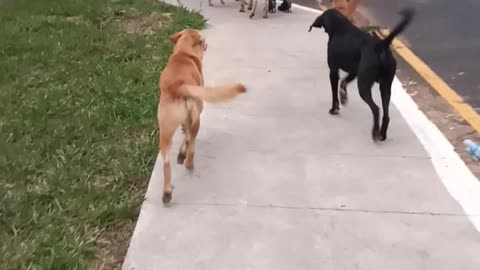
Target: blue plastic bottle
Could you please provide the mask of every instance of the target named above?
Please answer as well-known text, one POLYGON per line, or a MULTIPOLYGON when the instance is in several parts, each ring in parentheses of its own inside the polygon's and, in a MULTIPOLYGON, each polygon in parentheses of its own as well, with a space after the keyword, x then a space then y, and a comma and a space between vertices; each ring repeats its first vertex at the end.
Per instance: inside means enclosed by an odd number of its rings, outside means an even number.
POLYGON ((468 139, 467 139, 463 142, 466 148, 466 151, 476 160, 480 160, 480 146, 476 143, 468 139))

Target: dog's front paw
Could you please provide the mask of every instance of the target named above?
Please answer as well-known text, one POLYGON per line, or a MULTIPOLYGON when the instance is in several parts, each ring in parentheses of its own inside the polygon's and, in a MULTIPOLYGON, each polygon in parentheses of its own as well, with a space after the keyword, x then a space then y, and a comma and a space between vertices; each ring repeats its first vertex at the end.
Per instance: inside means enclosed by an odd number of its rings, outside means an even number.
POLYGON ((372 138, 374 142, 382 141, 381 137, 382 139, 382 137, 379 130, 375 128, 372 131, 372 138))
POLYGON ((387 136, 386 132, 380 132, 379 139, 381 141, 386 141, 387 137, 387 136))
POLYGON ((251 13, 249 17, 251 20, 253 18, 255 14, 253 13, 251 13))
POLYGON ((329 111, 330 114, 333 115, 338 115, 340 110, 339 108, 331 108, 329 111))

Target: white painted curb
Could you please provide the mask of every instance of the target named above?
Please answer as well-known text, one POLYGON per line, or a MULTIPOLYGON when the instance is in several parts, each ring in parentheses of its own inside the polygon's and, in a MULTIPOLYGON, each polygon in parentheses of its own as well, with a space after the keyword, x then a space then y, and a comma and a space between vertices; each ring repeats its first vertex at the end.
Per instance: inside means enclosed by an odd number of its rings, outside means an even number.
POLYGON ((438 128, 425 115, 418 107, 411 97, 406 92, 398 78, 396 77, 392 86, 392 101, 417 137, 420 141, 427 152, 430 156, 435 169, 445 187, 450 194, 463 208, 464 212, 476 229, 480 232, 480 183, 455 151, 453 146, 438 128))

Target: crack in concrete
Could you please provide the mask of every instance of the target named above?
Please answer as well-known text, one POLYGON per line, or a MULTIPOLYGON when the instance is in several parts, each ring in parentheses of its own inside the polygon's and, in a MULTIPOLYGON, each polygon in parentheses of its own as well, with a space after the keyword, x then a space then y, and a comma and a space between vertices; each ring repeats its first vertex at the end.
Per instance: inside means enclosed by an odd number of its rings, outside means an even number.
MULTIPOLYGON (((394 155, 375 155, 361 154, 351 153, 353 154, 345 153, 323 153, 325 156, 340 157, 365 158, 369 158, 374 159, 380 158, 397 159, 408 159, 427 160, 431 160, 432 158, 428 156, 401 155, 396 156, 394 155)), ((208 159, 217 159, 217 157, 213 155, 203 154, 197 154, 197 156, 208 159)), ((277 154, 273 150, 271 151, 249 151, 253 153, 266 154, 277 154)), ((310 154, 308 153, 301 153, 296 155, 300 155, 306 156, 310 154)), ((441 160, 446 160, 447 158, 445 157, 441 160)))
POLYGON ((343 212, 358 213, 381 214, 406 215, 435 216, 460 217, 480 217, 480 214, 468 215, 464 214, 452 213, 432 212, 424 211, 407 211, 385 210, 359 209, 352 208, 334 207, 320 207, 298 206, 279 205, 271 204, 251 204, 247 203, 243 204, 227 203, 198 203, 178 202, 173 204, 176 206, 201 206, 224 207, 242 207, 264 209, 275 209, 298 210, 316 211, 329 212, 343 212))

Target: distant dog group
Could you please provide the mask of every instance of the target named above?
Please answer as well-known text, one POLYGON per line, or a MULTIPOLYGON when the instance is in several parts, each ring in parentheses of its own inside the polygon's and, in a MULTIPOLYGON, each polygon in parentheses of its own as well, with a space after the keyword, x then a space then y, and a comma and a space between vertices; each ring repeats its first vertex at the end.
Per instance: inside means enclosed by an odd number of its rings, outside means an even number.
POLYGON ((359 4, 359 0, 330 0, 330 9, 335 9, 337 10, 348 19, 355 25, 356 21, 354 16, 357 8, 359 4))
MULTIPOLYGON (((236 1, 240 1, 240 8, 239 12, 246 12, 245 6, 248 10, 252 10, 249 16, 249 18, 253 18, 255 16, 257 8, 258 0, 245 0, 234 0, 236 1)), ((264 0, 263 18, 268 18, 268 13, 275 13, 276 11, 276 0, 264 0)), ((291 0, 284 0, 278 8, 278 10, 286 12, 291 12, 291 0)), ((209 6, 213 6, 212 0, 209 0, 209 6)), ((224 0, 220 0, 220 4, 225 4, 224 0)))
MULTIPOLYGON (((373 141, 383 141, 387 139, 387 131, 390 120, 389 109, 392 82, 396 71, 396 61, 390 49, 390 45, 394 38, 404 30, 412 20, 414 13, 414 9, 406 9, 401 11, 403 19, 384 40, 380 39, 365 32, 354 26, 349 18, 336 8, 331 8, 315 19, 309 30, 322 27, 329 36, 327 60, 330 71, 330 78, 332 98, 332 105, 329 111, 331 115, 338 114, 340 109, 339 104, 346 105, 348 100, 347 87, 356 77, 360 96, 370 108, 373 116, 373 125, 371 134, 373 141), (382 101, 383 113, 381 124, 379 108, 372 99, 372 87, 375 82, 379 83, 382 101), (340 81, 339 71, 344 70, 348 75, 340 81), (340 94, 338 90, 340 82, 340 94)), ((159 80, 160 96, 157 115, 159 127, 159 148, 163 161, 163 171, 164 183, 162 200, 164 204, 168 204, 172 198, 171 171, 169 153, 175 131, 180 127, 185 135, 177 157, 177 163, 185 165, 187 169, 193 170, 194 166, 195 142, 200 126, 200 115, 203 109, 203 102, 213 103, 227 101, 247 92, 246 87, 241 83, 212 87, 204 87, 202 59, 208 46, 200 31, 189 29, 174 34, 170 38, 174 48, 165 68, 162 72, 159 80)))

